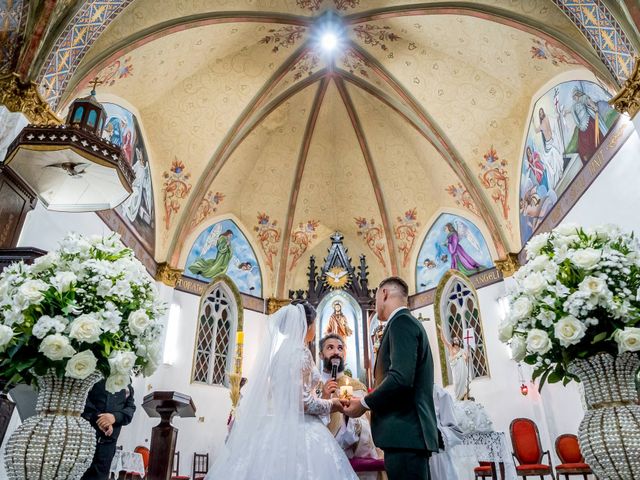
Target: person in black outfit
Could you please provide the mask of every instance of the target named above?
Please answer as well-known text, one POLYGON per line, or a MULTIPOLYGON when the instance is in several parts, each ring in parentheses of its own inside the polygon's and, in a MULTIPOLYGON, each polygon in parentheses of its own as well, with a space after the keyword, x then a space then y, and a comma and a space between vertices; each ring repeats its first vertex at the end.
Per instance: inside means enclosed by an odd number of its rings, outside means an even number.
POLYGON ((136 408, 134 401, 133 389, 130 385, 126 388, 114 394, 110 393, 106 390, 106 381, 103 379, 94 385, 89 393, 82 417, 89 421, 96 431, 97 444, 92 464, 83 476, 81 480, 108 480, 110 471, 110 466, 116 451, 117 442, 122 426, 127 425, 131 422, 136 408))

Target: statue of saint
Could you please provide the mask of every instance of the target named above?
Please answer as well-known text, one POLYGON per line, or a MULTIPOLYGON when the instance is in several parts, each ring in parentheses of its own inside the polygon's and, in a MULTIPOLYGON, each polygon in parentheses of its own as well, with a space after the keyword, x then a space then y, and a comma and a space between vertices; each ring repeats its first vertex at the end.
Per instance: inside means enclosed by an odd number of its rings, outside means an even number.
POLYGON ((342 311, 342 303, 336 300, 332 305, 333 309, 333 313, 331 315, 326 329, 325 334, 336 334, 344 338, 351 336, 353 334, 353 330, 349 327, 347 318, 342 311))

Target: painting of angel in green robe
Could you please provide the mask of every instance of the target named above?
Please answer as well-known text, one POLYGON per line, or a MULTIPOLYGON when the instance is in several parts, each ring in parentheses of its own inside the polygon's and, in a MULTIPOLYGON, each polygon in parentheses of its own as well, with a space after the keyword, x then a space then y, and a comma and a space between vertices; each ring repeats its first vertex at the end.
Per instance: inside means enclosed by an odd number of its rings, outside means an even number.
POLYGON ((208 282, 220 275, 226 275, 232 279, 241 292, 260 297, 262 293, 262 281, 260 268, 254 252, 246 237, 232 220, 228 219, 217 222, 204 229, 194 242, 186 261, 184 275, 199 280, 208 282))
MULTIPOLYGON (((197 275, 201 275, 207 278, 212 278, 226 273, 233 255, 232 245, 231 241, 233 237, 233 231, 227 230, 218 236, 216 244, 217 252, 215 258, 211 259, 199 258, 189 267, 189 271, 197 275)), ((216 232, 214 230, 212 234, 216 232)))

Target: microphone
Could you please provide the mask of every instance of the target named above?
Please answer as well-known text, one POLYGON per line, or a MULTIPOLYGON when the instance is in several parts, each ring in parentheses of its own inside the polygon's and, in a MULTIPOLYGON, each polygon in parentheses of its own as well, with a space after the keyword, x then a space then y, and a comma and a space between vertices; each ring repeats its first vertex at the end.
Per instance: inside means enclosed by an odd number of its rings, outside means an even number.
POLYGON ((338 368, 340 364, 341 360, 338 358, 332 358, 331 361, 331 366, 332 364, 331 371, 331 377, 335 382, 337 378, 338 368))

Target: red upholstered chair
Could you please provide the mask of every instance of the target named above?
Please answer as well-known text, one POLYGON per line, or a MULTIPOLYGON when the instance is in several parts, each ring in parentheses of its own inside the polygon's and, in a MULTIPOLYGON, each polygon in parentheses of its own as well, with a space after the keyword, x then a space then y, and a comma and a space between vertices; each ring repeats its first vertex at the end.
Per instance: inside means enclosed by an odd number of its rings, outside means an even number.
POLYGON ((486 462, 480 461, 478 466, 474 468, 474 472, 475 478, 477 480, 480 478, 493 478, 494 474, 493 467, 491 462, 486 462))
POLYGON ((359 457, 354 457, 348 460, 356 473, 373 472, 385 472, 384 461, 383 459, 379 459, 359 457))
POLYGON ((558 478, 562 475, 568 480, 571 475, 582 475, 584 480, 588 480, 588 475, 593 473, 589 466, 585 462, 584 458, 581 453, 577 437, 572 434, 562 434, 556 440, 555 445, 555 449, 558 457, 562 463, 556 467, 556 471, 558 478))
MULTIPOLYGON (((148 448, 144 446, 137 446, 134 450, 135 453, 139 453, 142 456, 145 473, 146 478, 146 473, 148 469, 150 452, 148 448)), ((124 480, 130 480, 128 479, 134 480, 139 479, 141 480, 141 478, 138 474, 131 472, 125 472, 123 476, 124 480)))
POLYGON ((524 480, 529 476, 538 476, 543 480, 545 475, 550 475, 555 480, 549 451, 543 451, 540 442, 539 433, 536 424, 532 420, 525 418, 515 418, 510 425, 510 432, 513 449, 513 456, 516 463, 516 469, 517 475, 523 477, 524 480), (548 457, 548 464, 542 464, 544 454, 548 457))
POLYGON ((172 467, 172 475, 171 480, 190 480, 190 477, 187 475, 179 475, 180 454, 179 452, 175 452, 172 467))

